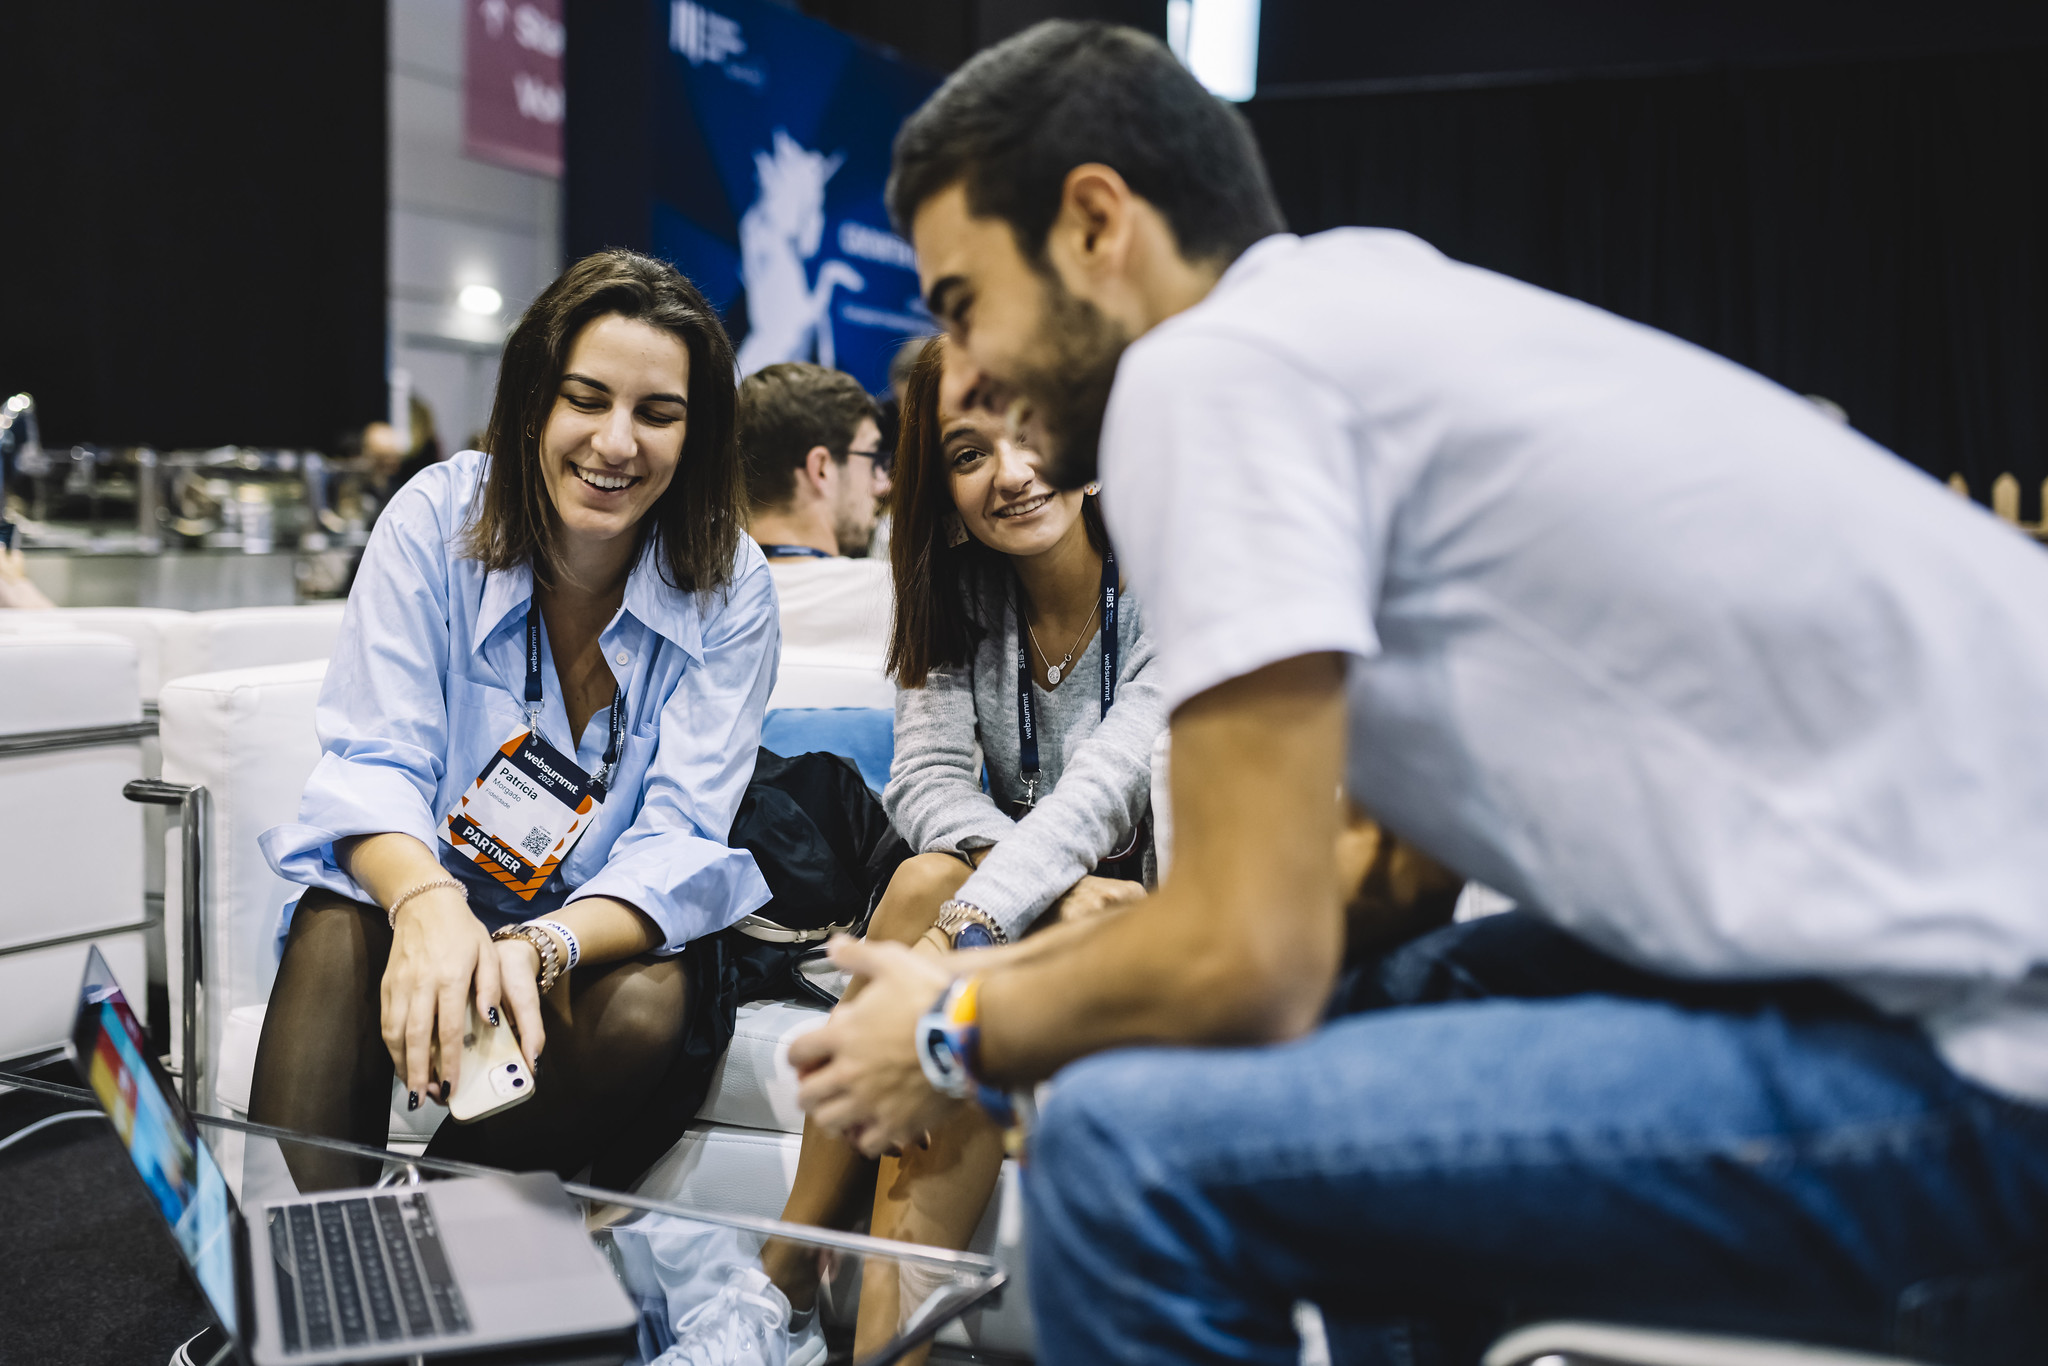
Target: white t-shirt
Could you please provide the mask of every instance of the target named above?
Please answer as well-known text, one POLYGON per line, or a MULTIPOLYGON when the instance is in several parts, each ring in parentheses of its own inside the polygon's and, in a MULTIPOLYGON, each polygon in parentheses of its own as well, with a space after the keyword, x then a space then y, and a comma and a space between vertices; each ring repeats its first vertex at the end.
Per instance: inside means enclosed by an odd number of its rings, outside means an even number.
POLYGON ((1401 232, 1350 229, 1262 241, 1242 256, 1206 300, 1136 341, 1121 362, 1103 433, 1104 505, 1134 592, 1147 603, 1167 705, 1281 659, 1327 650, 1349 654, 1349 788, 1367 808, 1457 868, 1620 957, 1671 974, 1706 977, 1828 976, 1920 1017, 1958 1070, 2011 1093, 2048 1101, 2048 983, 2018 981, 2048 960, 2048 554, 1792 393, 1701 349, 1571 300, 1454 261, 1401 232))
POLYGON ((887 650, 894 593, 887 560, 836 557, 774 560, 769 565, 779 598, 784 651, 870 662, 879 673, 887 650))

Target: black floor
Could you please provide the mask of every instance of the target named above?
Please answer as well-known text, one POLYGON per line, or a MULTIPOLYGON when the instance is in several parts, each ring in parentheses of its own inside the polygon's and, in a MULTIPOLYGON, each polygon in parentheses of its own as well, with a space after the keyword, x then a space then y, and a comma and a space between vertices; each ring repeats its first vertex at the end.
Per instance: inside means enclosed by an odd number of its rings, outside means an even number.
MULTIPOLYGON (((186 1275, 168 1232, 150 1207, 120 1145, 104 1120, 61 1122, 0 1151, 0 1302, 8 1311, 0 1321, 0 1362, 58 1366, 162 1366, 180 1344, 210 1322, 198 1292, 186 1275)), ((0 1097, 0 1140, 48 1114, 84 1106, 16 1089, 0 1097)), ((46 1070, 43 1078, 76 1085, 74 1077, 46 1070)))

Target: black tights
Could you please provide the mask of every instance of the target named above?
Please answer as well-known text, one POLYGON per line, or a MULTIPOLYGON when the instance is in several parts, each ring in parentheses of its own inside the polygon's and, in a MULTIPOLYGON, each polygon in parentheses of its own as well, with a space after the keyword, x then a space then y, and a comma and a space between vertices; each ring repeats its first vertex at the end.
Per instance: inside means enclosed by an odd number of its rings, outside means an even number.
MULTIPOLYGON (((686 978, 680 959, 640 959, 578 967, 541 1000, 546 1039, 531 1100, 470 1125, 443 1122, 428 1154, 515 1170, 551 1169, 566 1178, 588 1165, 601 1144, 639 1111, 681 1044, 686 1026, 686 978)), ((253 1075, 250 1114, 252 1121, 382 1148, 387 1138, 394 1065, 381 1036, 380 985, 393 941, 384 911, 315 889, 300 900, 267 1009, 253 1075)), ((301 1145, 287 1145, 286 1161, 302 1191, 370 1184, 377 1175, 374 1164, 301 1145)))

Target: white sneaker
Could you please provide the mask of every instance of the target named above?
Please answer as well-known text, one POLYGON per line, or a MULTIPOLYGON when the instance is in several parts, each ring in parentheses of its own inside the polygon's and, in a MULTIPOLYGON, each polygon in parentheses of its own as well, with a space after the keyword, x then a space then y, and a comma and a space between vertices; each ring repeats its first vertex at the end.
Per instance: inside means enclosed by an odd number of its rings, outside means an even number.
POLYGON ((804 1316, 804 1326, 792 1331, 792 1311, 788 1300, 759 1267, 733 1264, 717 1292, 683 1312, 674 1322, 675 1344, 649 1366, 819 1366, 826 1358, 826 1345, 815 1311, 804 1316))
POLYGON ((169 1361, 169 1366, 210 1366, 221 1359, 229 1346, 229 1338, 217 1327, 209 1327, 179 1346, 169 1361))
POLYGON ((800 1316, 803 1320, 802 1326, 791 1328, 788 1334, 786 1366, 823 1366, 827 1356, 827 1346, 816 1305, 812 1310, 800 1316))

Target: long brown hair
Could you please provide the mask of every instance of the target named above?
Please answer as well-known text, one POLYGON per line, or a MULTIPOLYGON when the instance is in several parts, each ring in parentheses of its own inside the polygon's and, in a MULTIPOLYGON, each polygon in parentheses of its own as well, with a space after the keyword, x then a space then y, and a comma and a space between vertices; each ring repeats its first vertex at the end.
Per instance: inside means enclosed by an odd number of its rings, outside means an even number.
POLYGON ((494 405, 483 445, 491 457, 480 508, 461 540, 461 552, 496 571, 529 564, 538 583, 553 584, 560 569, 559 524, 540 464, 540 444, 574 340, 589 322, 613 314, 664 329, 684 344, 690 357, 685 438, 675 475, 638 528, 643 546, 649 535, 659 539, 663 578, 680 591, 706 591, 728 583, 742 530, 743 478, 734 436, 734 350, 714 311, 695 287, 668 263, 622 249, 589 255, 570 267, 533 302, 506 343, 494 405))
MULTIPOLYGON (((970 536, 952 544, 960 526, 943 447, 944 430, 939 398, 947 342, 941 335, 924 344, 911 371, 902 404, 897 452, 892 471, 890 554, 896 606, 885 666, 902 688, 923 687, 932 668, 965 666, 982 639, 1000 623, 983 619, 992 588, 1009 585, 1014 574, 1007 557, 970 536)), ((1099 554, 1110 545, 1095 497, 1084 497, 1082 512, 1090 542, 1099 554)))

